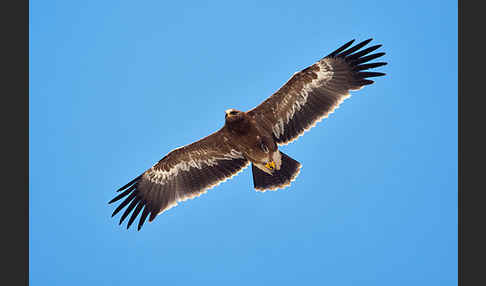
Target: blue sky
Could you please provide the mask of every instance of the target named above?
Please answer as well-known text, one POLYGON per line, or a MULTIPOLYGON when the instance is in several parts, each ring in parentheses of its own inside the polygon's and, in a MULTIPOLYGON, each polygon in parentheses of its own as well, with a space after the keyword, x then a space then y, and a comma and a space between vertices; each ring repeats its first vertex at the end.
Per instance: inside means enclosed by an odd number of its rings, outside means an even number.
POLYGON ((264 1, 228 1, 164 3, 160 1, 45 1, 30 1, 30 285, 192 285, 199 283, 215 285, 278 285, 457 285, 457 1, 264 1), (258 193, 253 190, 250 168, 198 198, 177 205, 138 232, 118 225, 118 217, 110 218, 114 206, 106 204, 115 194, 115 190, 154 164, 170 150, 201 138, 223 126, 225 108, 250 109, 272 94, 295 72, 308 66, 351 39, 364 40, 371 37, 382 46, 388 65, 378 69, 388 75, 356 93, 331 115, 304 136, 281 149, 304 165, 300 174, 291 187, 275 192, 258 193))

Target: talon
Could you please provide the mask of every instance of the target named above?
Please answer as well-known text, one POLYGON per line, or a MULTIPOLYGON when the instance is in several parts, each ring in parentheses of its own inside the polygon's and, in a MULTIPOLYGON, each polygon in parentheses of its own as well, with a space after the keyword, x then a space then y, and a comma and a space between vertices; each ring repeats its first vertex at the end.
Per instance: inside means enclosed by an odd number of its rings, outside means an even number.
POLYGON ((268 163, 264 166, 271 170, 275 169, 275 162, 271 161, 272 162, 266 162, 268 163))

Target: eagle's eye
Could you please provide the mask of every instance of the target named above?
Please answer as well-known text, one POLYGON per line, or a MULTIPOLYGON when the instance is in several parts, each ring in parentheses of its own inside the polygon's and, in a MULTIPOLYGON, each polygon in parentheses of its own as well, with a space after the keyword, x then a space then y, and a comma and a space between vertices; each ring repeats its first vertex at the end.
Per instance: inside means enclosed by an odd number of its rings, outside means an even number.
POLYGON ((231 110, 230 115, 236 115, 239 113, 236 111, 232 111, 231 110))

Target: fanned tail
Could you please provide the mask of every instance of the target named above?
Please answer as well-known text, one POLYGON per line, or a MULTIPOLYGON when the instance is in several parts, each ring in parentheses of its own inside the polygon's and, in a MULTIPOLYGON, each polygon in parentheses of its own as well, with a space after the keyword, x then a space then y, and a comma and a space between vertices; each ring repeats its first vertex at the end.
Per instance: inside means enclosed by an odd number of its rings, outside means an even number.
POLYGON ((274 170, 272 175, 269 174, 261 170, 252 163, 252 168, 254 187, 257 191, 275 190, 279 188, 283 188, 290 185, 291 182, 299 175, 300 169, 302 165, 297 161, 288 156, 280 151, 282 161, 280 170, 274 170))

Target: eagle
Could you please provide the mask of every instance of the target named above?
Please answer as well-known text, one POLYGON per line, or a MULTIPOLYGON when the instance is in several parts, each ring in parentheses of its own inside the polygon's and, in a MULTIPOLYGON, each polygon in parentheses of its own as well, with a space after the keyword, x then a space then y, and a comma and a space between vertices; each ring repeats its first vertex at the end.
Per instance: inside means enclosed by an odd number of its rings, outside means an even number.
POLYGON ((219 130, 196 142, 173 150, 150 168, 118 190, 119 194, 111 200, 109 204, 122 200, 113 212, 112 217, 125 208, 119 221, 119 225, 131 214, 127 224, 127 230, 139 214, 138 231, 142 228, 147 217, 150 223, 160 214, 175 206, 179 202, 198 197, 209 189, 231 178, 251 164, 254 188, 258 191, 274 190, 288 186, 299 175, 302 164, 280 151, 279 146, 285 145, 295 140, 336 109, 342 101, 350 96, 350 91, 355 91, 373 83, 369 78, 382 76, 386 73, 368 71, 387 64, 386 62, 370 62, 386 54, 382 52, 372 53, 383 45, 375 45, 362 49, 373 39, 368 39, 352 46, 354 39, 348 42, 312 65, 294 74, 281 88, 259 105, 246 112, 233 109, 225 110, 225 125, 219 130))

